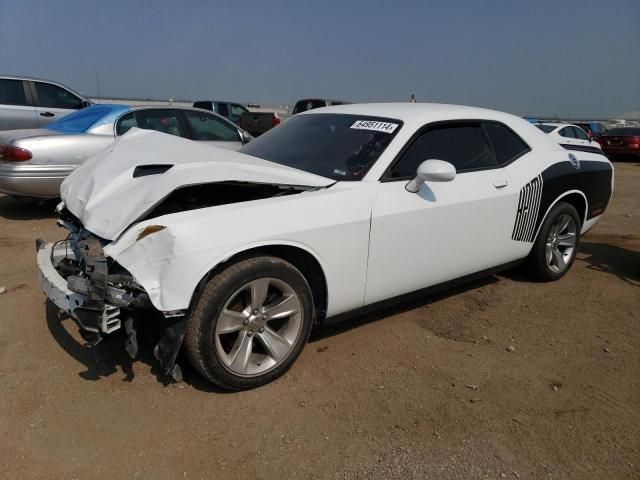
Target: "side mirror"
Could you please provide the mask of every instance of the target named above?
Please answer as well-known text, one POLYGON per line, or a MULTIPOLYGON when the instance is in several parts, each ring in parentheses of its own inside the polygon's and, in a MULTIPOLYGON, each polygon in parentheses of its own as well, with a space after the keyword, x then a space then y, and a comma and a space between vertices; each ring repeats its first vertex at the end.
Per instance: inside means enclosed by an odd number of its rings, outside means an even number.
POLYGON ((241 129, 238 129, 238 133, 239 133, 241 139, 241 143, 244 144, 248 143, 255 138, 247 132, 241 129))
POLYGON ((440 160, 431 159, 422 162, 418 167, 416 177, 409 182, 406 186, 406 190, 413 193, 417 193, 423 183, 427 181, 438 182, 445 182, 452 181, 456 175, 456 169, 451 163, 440 160))

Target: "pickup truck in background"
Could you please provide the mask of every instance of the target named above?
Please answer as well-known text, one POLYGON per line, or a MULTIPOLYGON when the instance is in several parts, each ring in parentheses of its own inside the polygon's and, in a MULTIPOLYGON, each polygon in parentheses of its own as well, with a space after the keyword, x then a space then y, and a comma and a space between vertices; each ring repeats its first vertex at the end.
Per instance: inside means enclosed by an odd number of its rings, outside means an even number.
POLYGON ((336 105, 350 104, 351 103, 343 100, 319 99, 304 99, 297 101, 292 111, 292 115, 313 109, 336 105))
MULTIPOLYGON (((194 102, 193 107, 212 111, 228 119, 255 137, 256 137, 276 126, 280 124, 283 119, 277 112, 269 111, 251 111, 243 105, 235 102, 204 100, 194 102)), ((249 105, 255 109, 260 109, 260 105, 249 105)))
POLYGON ((249 110, 243 105, 238 103, 222 101, 216 101, 206 100, 202 101, 195 101, 192 107, 212 111, 224 117, 238 125, 241 117, 245 113, 249 113, 249 110))
POLYGON ((248 132, 253 136, 256 137, 277 126, 282 122, 283 118, 276 112, 251 112, 243 113, 241 117, 238 126, 242 129, 248 132))

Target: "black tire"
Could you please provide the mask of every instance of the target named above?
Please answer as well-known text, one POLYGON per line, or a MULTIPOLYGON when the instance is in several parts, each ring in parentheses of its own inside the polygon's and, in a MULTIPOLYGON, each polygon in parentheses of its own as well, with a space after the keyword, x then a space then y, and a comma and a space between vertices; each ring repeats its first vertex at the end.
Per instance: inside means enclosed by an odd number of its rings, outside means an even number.
POLYGON ((554 281, 559 279, 569 271, 573 263, 580 241, 580 233, 581 225, 580 218, 575 208, 570 204, 563 202, 558 202, 551 210, 545 219, 543 223, 527 260, 527 268, 529 273, 535 278, 541 281, 554 281), (566 267, 560 271, 554 271, 548 264, 546 258, 546 247, 547 239, 553 226, 561 215, 568 215, 572 217, 577 228, 575 233, 576 239, 576 244, 570 257, 566 262, 566 267))
POLYGON ((187 356, 194 367, 206 378, 219 387, 229 390, 242 390, 257 387, 270 382, 284 374, 298 357, 308 340, 312 327, 314 310, 311 290, 304 276, 293 265, 280 258, 263 255, 256 255, 238 260, 213 276, 208 282, 195 302, 188 320, 184 343, 187 356), (225 304, 238 290, 252 281, 266 277, 270 277, 284 281, 295 291, 300 301, 302 324, 300 331, 289 353, 282 362, 264 373, 256 376, 240 376, 227 368, 217 352, 214 337, 219 316, 225 304))

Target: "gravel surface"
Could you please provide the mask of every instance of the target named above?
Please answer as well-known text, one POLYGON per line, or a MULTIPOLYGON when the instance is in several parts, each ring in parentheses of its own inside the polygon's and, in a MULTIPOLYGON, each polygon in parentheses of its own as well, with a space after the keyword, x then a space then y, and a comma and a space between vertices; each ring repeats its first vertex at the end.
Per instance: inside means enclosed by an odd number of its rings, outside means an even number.
POLYGON ((141 361, 129 362, 118 334, 91 350, 83 346, 74 323, 47 304, 36 279, 34 239, 40 237, 50 241, 64 237, 52 214, 55 202, 40 203, 0 196, 0 285, 7 290, 0 297, 0 462, 3 478, 83 479, 146 478, 160 479, 199 478, 473 479, 477 478, 640 479, 640 198, 640 164, 617 163, 615 196, 603 220, 584 238, 572 271, 558 283, 531 283, 519 270, 491 277, 436 297, 417 301, 327 327, 311 341, 288 374, 271 385, 251 391, 231 394, 215 391, 192 369, 185 367, 185 383, 169 384, 159 376, 149 346, 143 346, 141 361))

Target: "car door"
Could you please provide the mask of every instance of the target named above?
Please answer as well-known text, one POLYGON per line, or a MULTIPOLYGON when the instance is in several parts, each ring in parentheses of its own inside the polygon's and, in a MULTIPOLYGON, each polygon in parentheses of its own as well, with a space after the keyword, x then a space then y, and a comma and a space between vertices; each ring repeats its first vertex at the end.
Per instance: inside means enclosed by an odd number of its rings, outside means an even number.
POLYGON ((191 110, 182 110, 188 124, 191 128, 193 140, 202 141, 217 147, 235 150, 239 149, 242 145, 240 134, 237 127, 228 121, 218 116, 201 111, 191 110))
POLYGON ((66 89, 54 84, 34 80, 32 92, 35 99, 38 123, 40 128, 45 126, 63 117, 68 114, 85 107, 87 102, 66 89))
POLYGON ((518 189, 511 182, 503 166, 529 151, 528 146, 517 137, 515 145, 500 139, 514 133, 503 124, 474 122, 446 122, 426 127, 411 140, 382 178, 372 208, 370 243, 365 303, 369 304, 426 287, 438 284, 513 261, 522 256, 522 250, 511 239, 518 199, 518 189), (452 182, 425 182, 416 193, 407 192, 405 185, 414 176, 419 164, 428 159, 446 160, 456 166, 457 174, 452 182))
POLYGON ((16 79, 6 79, 0 79, 0 130, 7 130, 37 128, 38 124, 36 109, 33 105, 31 94, 27 81, 16 79))

